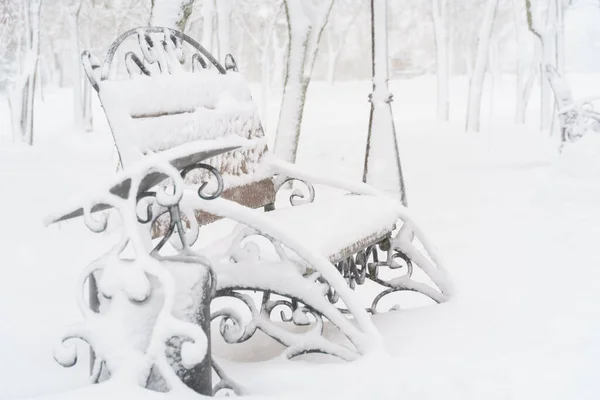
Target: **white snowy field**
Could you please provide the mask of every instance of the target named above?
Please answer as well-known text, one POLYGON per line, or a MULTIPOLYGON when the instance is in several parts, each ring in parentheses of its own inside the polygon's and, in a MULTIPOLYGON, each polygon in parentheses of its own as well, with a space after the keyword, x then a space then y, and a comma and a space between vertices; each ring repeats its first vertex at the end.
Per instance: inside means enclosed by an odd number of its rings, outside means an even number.
MULTIPOLYGON (((433 77, 391 82, 399 144, 407 187, 409 207, 444 257, 458 295, 448 303, 377 315, 374 320, 386 339, 388 354, 373 355, 352 363, 312 364, 301 361, 237 365, 229 372, 256 395, 279 398, 502 399, 597 399, 600 395, 600 255, 597 248, 600 233, 600 141, 590 136, 558 156, 556 141, 537 131, 537 92, 533 93, 528 126, 513 125, 514 78, 506 76, 496 83, 495 105, 484 104, 483 133, 465 135, 463 118, 466 101, 466 80, 458 78, 452 82, 451 123, 434 122, 435 86, 433 77)), ((65 370, 52 359, 52 350, 63 328, 80 319, 74 298, 79 271, 106 248, 107 242, 75 222, 45 229, 41 220, 70 196, 115 173, 116 156, 102 111, 97 107, 95 133, 74 135, 69 90, 47 90, 37 109, 35 148, 12 145, 6 102, 0 96, 0 170, 2 218, 0 282, 0 400, 55 394, 55 398, 137 398, 141 391, 114 393, 107 388, 59 394, 86 385, 87 359, 65 370)), ((311 83, 297 163, 309 169, 357 180, 361 178, 368 119, 370 82, 311 83)), ((600 93, 600 76, 584 75, 570 77, 577 98, 600 93)), ((271 140, 277 118, 277 106, 274 95, 265 124, 271 140)))

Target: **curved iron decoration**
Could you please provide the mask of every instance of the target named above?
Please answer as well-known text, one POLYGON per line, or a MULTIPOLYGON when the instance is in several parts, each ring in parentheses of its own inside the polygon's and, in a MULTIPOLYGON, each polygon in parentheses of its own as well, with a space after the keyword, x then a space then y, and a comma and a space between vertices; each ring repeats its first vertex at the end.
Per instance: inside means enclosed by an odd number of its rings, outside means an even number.
POLYGON ((199 163, 188 166, 181 171, 181 177, 185 178, 189 172, 200 169, 204 169, 214 176, 217 180, 218 186, 213 194, 207 194, 203 193, 203 189, 208 185, 208 182, 203 182, 200 186, 198 190, 198 196, 205 200, 212 200, 218 198, 222 193, 224 189, 224 183, 223 178, 221 174, 216 168, 211 165, 203 163, 199 163))
MULTIPOLYGON (((268 241, 277 255, 282 268, 277 267, 270 274, 280 270, 283 275, 277 278, 254 279, 251 283, 218 279, 219 285, 215 298, 225 297, 238 300, 249 310, 252 317, 245 325, 241 314, 231 307, 225 307, 214 312, 211 319, 220 318, 220 334, 226 343, 242 343, 253 337, 258 330, 285 346, 284 356, 291 359, 302 354, 319 353, 331 355, 347 361, 355 359, 360 354, 355 331, 346 324, 349 322, 339 309, 324 298, 327 289, 331 287, 318 272, 314 271, 296 257, 290 258, 289 249, 283 248, 282 243, 253 229, 249 228, 239 232, 232 242, 227 254, 232 265, 240 263, 239 268, 267 268, 259 263, 262 258, 259 247, 252 241, 244 242, 248 237, 257 237, 268 241), (322 335, 326 319, 349 340, 350 347, 330 340, 322 335), (286 280, 288 285, 280 286, 269 283, 270 279, 286 280), (261 300, 257 301, 245 292, 261 293, 261 300), (303 331, 289 330, 290 326, 305 327, 303 331), (279 309, 279 319, 272 317, 279 309)), ((232 276, 237 268, 218 265, 215 270, 218 276, 232 276), (223 266, 227 271, 222 271, 223 266)))
MULTIPOLYGON (((155 217, 153 210, 153 205, 150 203, 146 205, 146 219, 137 215, 138 222, 142 224, 147 224, 155 221, 161 215, 168 213, 170 218, 168 230, 157 245, 153 249, 152 254, 157 254, 171 238, 176 228, 183 248, 187 252, 193 243, 188 243, 185 235, 185 231, 180 209, 178 203, 167 207, 155 217)), ((203 182, 198 189, 197 193, 199 197, 205 200, 212 200, 220 197, 224 189, 224 183, 223 178, 219 171, 214 167, 208 164, 202 163, 197 163, 186 167, 179 172, 182 179, 186 177, 191 171, 198 170, 205 170, 217 179, 217 189, 212 193, 204 193, 204 190, 209 182, 203 182)), ((136 201, 136 205, 144 199, 151 197, 156 198, 157 192, 146 191, 138 193, 136 201)))
MULTIPOLYGON (((81 339, 89 343, 92 348, 101 352, 94 361, 91 381, 98 381, 103 369, 112 376, 129 376, 133 373, 140 376, 139 386, 148 385, 153 370, 157 372, 168 388, 183 388, 187 385, 210 395, 214 388, 210 384, 210 369, 208 375, 204 374, 201 382, 186 380, 189 374, 172 368, 167 357, 167 345, 174 338, 179 338, 180 347, 179 359, 173 358, 173 362, 186 363, 205 370, 210 368, 210 359, 207 355, 209 330, 190 319, 180 319, 172 313, 176 288, 175 279, 161 258, 148 253, 136 221, 152 219, 151 212, 144 219, 138 215, 136 206, 141 199, 153 197, 158 205, 165 207, 177 217, 183 193, 183 179, 174 167, 165 162, 151 166, 142 174, 132 177, 127 196, 107 192, 90 199, 84 208, 84 222, 93 232, 101 232, 106 229, 106 220, 92 216, 92 210, 99 204, 109 205, 121 214, 123 223, 123 237, 109 252, 89 265, 79 276, 77 302, 85 321, 76 324, 62 335, 61 344, 55 351, 55 359, 64 366, 73 366, 77 361, 76 347, 64 342, 74 339, 81 339), (111 350, 114 345, 113 339, 105 330, 114 325, 110 315, 119 307, 132 307, 142 302, 152 302, 147 309, 156 316, 149 334, 147 348, 131 350, 132 363, 122 363, 120 355, 111 350), (103 271, 103 278, 110 281, 97 289, 112 305, 100 313, 83 299, 85 284, 93 279, 95 271, 103 271), (165 175, 175 183, 172 193, 162 190, 138 192, 145 175, 157 173, 165 175), (130 245, 135 255, 134 259, 122 259, 122 253, 130 245), (162 288, 163 297, 150 298, 155 284, 162 288), (128 271, 124 276, 123 269, 128 271)), ((204 257, 190 252, 181 251, 179 256, 170 259, 174 262, 202 264, 202 280, 204 299, 210 299, 215 287, 215 280, 211 265, 204 257)), ((220 373, 223 384, 235 389, 235 383, 220 373)), ((205 314, 208 322, 208 301, 201 307, 206 307, 205 314)))
POLYGON ((205 69, 207 68, 207 64, 206 62, 199 53, 195 53, 192 57, 192 72, 194 72, 201 69, 205 69))
POLYGON ((238 396, 244 395, 244 391, 241 386, 228 376, 225 372, 215 360, 213 357, 212 362, 212 366, 215 372, 220 380, 213 388, 213 397, 222 390, 230 390, 234 392, 238 396))
POLYGON ((99 86, 94 75, 94 70, 95 70, 101 67, 100 61, 95 57, 87 50, 84 50, 81 55, 82 64, 88 78, 92 87, 98 92, 99 90, 99 86))
POLYGON ((133 51, 130 51, 125 54, 125 62, 126 68, 129 74, 132 75, 131 65, 130 64, 130 60, 135 64, 144 75, 149 76, 151 75, 150 71, 148 70, 141 60, 133 51))
MULTIPOLYGON (((130 75, 137 74, 149 76, 154 73, 147 67, 151 64, 157 64, 161 74, 170 74, 176 69, 182 67, 186 60, 182 47, 183 43, 187 43, 196 51, 192 56, 188 68, 193 72, 198 71, 197 64, 201 65, 204 70, 208 67, 205 58, 222 75, 233 69, 228 63, 230 69, 226 68, 199 43, 184 33, 169 28, 151 26, 134 28, 122 34, 114 41, 109 49, 103 64, 88 51, 82 52, 81 58, 84 69, 92 87, 99 93, 100 88, 99 82, 109 79, 112 64, 117 51, 126 39, 132 36, 137 35, 139 49, 142 53, 141 57, 133 51, 126 52, 124 56, 126 69, 130 75), (165 37, 160 41, 162 46, 155 42, 157 38, 153 38, 150 34, 161 34, 165 37), (100 69, 100 75, 96 74, 96 69, 100 69), (140 71, 135 71, 136 67, 140 71)), ((119 165, 123 165, 122 154, 116 145, 117 141, 112 131, 113 140, 115 144, 119 159, 119 165)))
MULTIPOLYGON (((112 62, 119 46, 129 37, 137 34, 144 37, 150 47, 154 47, 155 45, 149 35, 151 33, 162 33, 169 36, 175 45, 180 45, 172 38, 176 38, 190 45, 212 64, 221 74, 225 74, 226 70, 212 54, 191 37, 181 32, 169 28, 149 26, 130 29, 118 37, 113 43, 109 49, 101 70, 101 80, 108 79, 112 62)), ((155 62, 151 59, 147 59, 148 62, 155 62)), ((143 57, 147 57, 145 53, 143 57)))
MULTIPOLYGON (((138 214, 137 217, 137 221, 142 224, 146 224, 152 221, 153 217, 152 204, 148 203, 146 207, 146 218, 141 218, 138 214)), ((156 196, 156 192, 146 191, 138 194, 136 201, 136 206, 142 200, 150 197, 155 198, 156 196)), ((137 206, 136 208, 136 213, 137 211, 137 206)))
MULTIPOLYGON (((402 284, 412 279, 415 263, 408 256, 398 249, 394 249, 391 243, 391 238, 386 238, 336 263, 336 267, 347 283, 353 289, 364 284, 369 280, 384 288, 373 299, 367 311, 372 314, 379 313, 377 307, 381 299, 392 293, 403 291, 409 291, 419 293, 438 303, 442 302, 441 298, 430 293, 420 290, 420 287, 402 284), (380 271, 384 267, 390 270, 398 270, 405 271, 402 275, 387 279, 380 276, 380 271)), ((326 296, 333 305, 340 301, 334 289, 329 287, 326 296)), ((342 312, 347 313, 347 309, 339 308, 342 312)), ((397 305, 391 308, 396 309, 397 305)))
MULTIPOLYGON (((260 304, 260 309, 256 307, 254 300, 249 296, 238 291, 257 291, 252 287, 245 288, 239 288, 223 290, 216 293, 215 298, 228 297, 238 299, 250 310, 253 315, 262 315, 271 320, 274 310, 279 309, 281 322, 290 322, 297 326, 313 326, 310 332, 317 332, 320 336, 323 332, 323 316, 317 311, 310 307, 303 304, 300 300, 270 291, 262 291, 262 300, 260 304), (275 300, 270 298, 274 294, 283 298, 275 300), (284 312, 288 310, 289 316, 284 312), (310 317, 315 319, 311 322, 310 317)), ((260 327, 252 321, 244 326, 241 316, 231 308, 225 308, 212 313, 211 320, 221 318, 219 325, 220 334, 227 343, 231 344, 244 342, 252 338, 260 327)), ((316 349, 304 349, 286 353, 286 357, 290 359, 302 354, 313 352, 327 353, 316 349)), ((285 346, 286 342, 281 338, 271 332, 264 332, 279 343, 285 346)), ((340 355, 330 354, 336 356, 340 355)))
POLYGON ((295 181, 299 182, 304 185, 305 190, 309 192, 306 193, 299 189, 295 188, 290 195, 289 199, 291 206, 298 206, 311 203, 315 200, 316 195, 314 187, 311 183, 301 179, 292 177, 277 177, 274 181, 275 191, 278 192, 286 183, 295 181))
POLYGON ((232 70, 230 71, 238 72, 238 69, 237 64, 232 54, 227 54, 225 58, 225 67, 227 71, 232 70))

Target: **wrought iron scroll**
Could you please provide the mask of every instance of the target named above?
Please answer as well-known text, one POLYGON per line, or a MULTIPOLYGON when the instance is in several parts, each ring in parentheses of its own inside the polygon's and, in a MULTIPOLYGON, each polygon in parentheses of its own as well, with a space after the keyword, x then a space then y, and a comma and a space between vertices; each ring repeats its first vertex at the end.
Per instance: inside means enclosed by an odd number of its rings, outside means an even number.
MULTIPOLYGON (((371 281, 383 288, 373 299, 367 311, 372 314, 379 313, 378 306, 381 299, 390 294, 402 291, 411 291, 423 294, 438 303, 443 302, 441 293, 435 294, 431 291, 423 292, 418 288, 400 284, 396 282, 411 280, 414 272, 414 265, 410 258, 400 251, 390 248, 390 239, 386 238, 379 243, 369 246, 353 255, 336 263, 336 267, 352 289, 371 281), (401 273, 391 278, 383 278, 380 273, 384 268, 391 270, 397 270, 401 273)), ((327 297, 334 305, 340 300, 334 289, 328 288, 327 297)), ((347 311, 342 309, 343 313, 347 311)))
POLYGON ((318 272, 314 271, 297 255, 292 252, 276 239, 250 228, 246 228, 238 233, 232 243, 226 262, 214 265, 218 285, 215 299, 225 297, 236 300, 251 314, 251 319, 244 323, 244 319, 237 308, 226 307, 213 311, 212 319, 219 319, 220 334, 227 343, 243 343, 252 338, 258 330, 285 346, 282 356, 289 359, 308 353, 319 353, 331 355, 346 360, 352 360, 358 357, 360 353, 355 343, 358 332, 345 315, 327 300, 326 293, 330 286, 318 272), (344 345, 323 336, 325 322, 332 324, 348 339, 348 344, 344 345), (242 275, 252 274, 253 278, 250 283, 243 280, 231 282, 231 278, 237 273, 242 275), (259 246, 251 240, 255 238, 268 243, 273 251, 265 253, 266 245, 259 246), (298 330, 293 327, 303 328, 298 330))
MULTIPOLYGON (((336 267, 349 286, 353 289, 370 281, 378 285, 380 291, 376 294, 367 310, 371 315, 381 312, 378 308, 379 303, 384 297, 397 292, 412 292, 419 293, 437 303, 441 303, 449 299, 452 293, 452 288, 445 276, 445 271, 427 251, 421 243, 420 247, 414 242, 418 239, 412 229, 410 222, 404 221, 401 229, 394 235, 390 235, 379 242, 368 247, 336 263, 336 267), (432 282, 426 283, 413 277, 417 268, 422 270, 423 274, 432 282)), ((327 294, 328 300, 334 304, 338 304, 339 298, 333 288, 329 288, 327 294)), ((400 305, 394 305, 391 309, 398 309, 400 305)), ((342 312, 347 312, 344 308, 340 308, 342 312)))
POLYGON ((292 177, 284 176, 276 176, 274 180, 275 191, 277 192, 287 183, 293 183, 294 181, 298 182, 302 185, 302 189, 295 187, 289 197, 289 201, 292 206, 298 206, 311 203, 315 200, 315 191, 314 187, 311 183, 304 180, 292 177))
MULTIPOLYGON (((145 204, 145 216, 137 215, 137 221, 142 224, 152 223, 161 215, 166 212, 169 214, 169 225, 167 231, 152 251, 152 254, 158 254, 167 242, 171 241, 175 248, 184 253, 193 253, 190 247, 194 244, 198 236, 197 230, 199 229, 192 212, 187 215, 187 221, 191 229, 195 229, 191 236, 191 241, 186 235, 185 223, 179 204, 166 207, 157 206, 156 201, 152 201, 145 204), (176 231, 178 235, 179 242, 175 242, 170 239, 176 231)), ((200 170, 204 170, 216 179, 217 186, 212 193, 208 193, 206 189, 209 182, 205 181, 200 184, 197 190, 198 196, 205 200, 210 200, 218 198, 222 193, 224 189, 224 182, 222 176, 217 169, 208 164, 202 163, 196 163, 186 167, 178 173, 183 180, 191 171, 200 170)), ((138 193, 137 198, 137 204, 145 201, 145 199, 156 199, 156 192, 148 191, 138 193)), ((136 205, 136 210, 140 207, 136 205)))
POLYGON ((117 38, 109 49, 107 56, 102 66, 102 71, 101 80, 108 79, 112 63, 118 49, 126 39, 132 36, 136 36, 142 57, 136 55, 142 64, 147 68, 148 65, 157 64, 160 73, 171 73, 177 68, 177 64, 181 65, 186 63, 187 59, 182 48, 183 43, 190 45, 195 51, 191 58, 190 69, 193 69, 194 59, 200 61, 199 63, 204 69, 210 66, 203 60, 207 60, 220 74, 226 74, 226 69, 208 51, 192 38, 179 31, 164 27, 154 27, 150 26, 131 29, 117 38))
POLYGON ((115 40, 111 46, 103 63, 91 55, 89 51, 84 51, 80 56, 87 76, 95 90, 99 91, 98 81, 109 79, 114 58, 118 50, 125 41, 132 36, 137 38, 138 52, 130 50, 124 54, 125 67, 130 76, 142 75, 151 76, 157 73, 162 74, 170 74, 182 69, 183 65, 188 65, 187 69, 193 72, 198 72, 208 68, 215 68, 219 73, 224 74, 228 71, 237 71, 237 66, 232 56, 228 55, 225 60, 225 67, 194 39, 183 33, 166 27, 138 27, 124 33, 115 40), (184 42, 193 49, 192 57, 187 57, 183 47, 184 42), (156 66, 158 71, 153 71, 152 65, 156 66), (100 73, 96 74, 96 69, 100 69, 100 73))
MULTIPOLYGON (((98 204, 110 205, 122 216, 123 234, 117 245, 106 254, 90 264, 81 274, 78 284, 79 288, 77 301, 85 320, 68 329, 62 337, 62 345, 55 349, 55 359, 62 365, 68 367, 74 365, 77 360, 76 346, 64 344, 75 337, 86 342, 97 352, 90 380, 96 383, 103 374, 111 379, 123 379, 135 382, 142 387, 148 386, 151 378, 156 372, 169 391, 190 391, 189 383, 172 368, 166 354, 167 344, 174 338, 179 338, 180 348, 179 363, 190 368, 201 363, 211 366, 208 350, 208 330, 204 330, 196 321, 188 321, 176 318, 171 313, 175 299, 175 280, 162 261, 193 263, 210 277, 214 274, 207 260, 193 253, 185 241, 181 219, 178 213, 184 186, 182 174, 165 162, 150 166, 144 173, 131 177, 128 194, 125 198, 108 192, 97 197, 84 206, 84 222, 89 229, 96 233, 105 232, 107 225, 107 216, 91 212, 98 204), (172 227, 177 229, 184 247, 177 258, 162 258, 157 251, 151 251, 140 234, 138 223, 147 223, 153 220, 152 207, 147 207, 145 216, 138 215, 138 203, 143 199, 149 199, 160 207, 168 209, 172 216, 172 227), (125 337, 115 340, 111 333, 115 323, 122 323, 122 313, 128 311, 143 325, 150 323, 149 335, 147 345, 140 344, 139 340, 125 337), (95 274, 100 274, 99 294, 105 299, 103 313, 93 311, 83 299, 84 285, 95 274), (171 186, 143 192, 138 189, 145 176, 159 173, 172 182, 171 186), (127 248, 133 248, 134 259, 123 258, 122 253, 127 248), (154 287, 162 288, 162 297, 151 296, 154 287)), ((213 393, 209 372, 204 380, 193 379, 199 386, 190 385, 192 389, 209 395, 213 393)), ((217 174, 217 191, 208 195, 200 189, 199 194, 207 198, 218 196, 223 190, 222 181, 217 174)), ((236 385, 221 372, 222 385, 236 390, 236 385)), ((212 289, 201 289, 205 296, 210 300, 212 289)), ((206 278, 209 285, 214 284, 214 278, 206 278)), ((205 164, 196 164, 194 168, 205 168, 205 164)), ((218 174, 208 166, 211 173, 218 174)), ((209 320, 206 314, 206 327, 209 320)))

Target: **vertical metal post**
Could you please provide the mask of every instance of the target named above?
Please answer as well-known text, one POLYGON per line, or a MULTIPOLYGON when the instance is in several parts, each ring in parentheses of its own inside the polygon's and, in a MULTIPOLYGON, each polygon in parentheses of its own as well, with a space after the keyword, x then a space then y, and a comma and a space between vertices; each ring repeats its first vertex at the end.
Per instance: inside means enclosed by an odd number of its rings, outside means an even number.
POLYGON ((371 0, 372 63, 373 81, 373 90, 370 96, 371 108, 363 174, 363 181, 388 194, 398 199, 405 205, 407 204, 406 193, 391 106, 392 97, 388 87, 388 75, 387 10, 387 0, 371 0))
MULTIPOLYGON (((90 309, 94 312, 99 312, 99 304, 97 283, 93 272, 88 279, 88 297, 89 305, 90 309)), ((90 374, 92 374, 95 361, 95 354, 92 347, 90 345, 90 374)))

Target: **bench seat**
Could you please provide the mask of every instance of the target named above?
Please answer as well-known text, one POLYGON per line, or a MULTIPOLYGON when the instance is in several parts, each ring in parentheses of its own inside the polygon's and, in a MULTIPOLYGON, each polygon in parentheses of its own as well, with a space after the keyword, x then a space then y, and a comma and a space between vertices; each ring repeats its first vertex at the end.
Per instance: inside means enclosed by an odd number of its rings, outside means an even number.
POLYGON ((382 196, 360 195, 343 195, 304 205, 274 210, 265 214, 276 221, 278 226, 295 236, 308 247, 327 257, 333 264, 354 254, 358 251, 383 239, 392 232, 399 217, 400 204, 395 200, 382 196))

